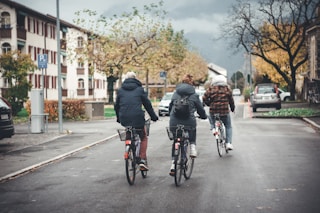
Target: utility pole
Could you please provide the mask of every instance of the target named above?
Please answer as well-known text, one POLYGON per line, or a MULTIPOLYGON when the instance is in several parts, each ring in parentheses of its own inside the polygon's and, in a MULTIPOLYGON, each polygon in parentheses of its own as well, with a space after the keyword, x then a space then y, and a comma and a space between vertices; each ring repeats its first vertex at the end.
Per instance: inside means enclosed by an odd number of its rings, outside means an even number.
POLYGON ((58 109, 59 131, 61 133, 63 133, 62 118, 63 118, 62 113, 62 96, 61 77, 61 59, 60 40, 60 29, 59 10, 59 0, 56 0, 56 4, 57 16, 56 23, 57 41, 57 56, 58 72, 58 109))

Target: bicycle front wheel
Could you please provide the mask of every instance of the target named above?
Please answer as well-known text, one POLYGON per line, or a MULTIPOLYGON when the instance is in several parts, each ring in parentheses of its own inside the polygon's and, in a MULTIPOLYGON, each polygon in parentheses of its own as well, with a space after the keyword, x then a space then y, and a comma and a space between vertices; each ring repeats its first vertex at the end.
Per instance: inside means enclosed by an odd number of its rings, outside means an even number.
POLYGON ((126 158, 125 159, 125 164, 126 174, 127 180, 130 185, 133 185, 135 180, 136 174, 137 165, 136 162, 135 157, 135 153, 133 149, 129 146, 128 151, 127 149, 128 154, 126 158))
POLYGON ((176 186, 180 186, 181 182, 182 174, 184 170, 183 167, 182 157, 181 156, 181 151, 179 147, 178 153, 175 157, 174 163, 175 165, 175 174, 174 178, 175 180, 175 184, 176 186))
POLYGON ((186 161, 184 167, 184 175, 185 179, 189 179, 191 176, 193 169, 194 163, 194 159, 195 161, 194 157, 191 157, 190 154, 190 147, 191 147, 189 143, 186 148, 187 149, 186 152, 186 161))

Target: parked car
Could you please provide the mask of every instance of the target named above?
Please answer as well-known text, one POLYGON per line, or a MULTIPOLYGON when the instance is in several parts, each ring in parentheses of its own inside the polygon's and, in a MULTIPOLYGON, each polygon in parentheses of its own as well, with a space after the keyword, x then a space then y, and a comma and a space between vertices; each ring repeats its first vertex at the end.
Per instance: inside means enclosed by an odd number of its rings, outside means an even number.
POLYGON ((14 127, 12 114, 12 110, 11 106, 7 100, 2 97, 0 97, 0 139, 7 138, 11 138, 15 133, 14 127))
POLYGON ((286 101, 290 100, 290 92, 287 92, 279 88, 278 89, 281 101, 286 101))
POLYGON ((264 84, 259 84, 256 86, 254 91, 251 96, 251 105, 254 113, 255 111, 256 113, 257 108, 272 108, 281 109, 281 100, 279 95, 279 91, 276 84, 270 83, 262 83, 264 84))
POLYGON ((173 93, 174 92, 167 92, 169 93, 165 93, 165 94, 162 98, 158 106, 158 115, 160 116, 169 115, 169 104, 170 104, 173 93))
POLYGON ((236 88, 232 90, 233 97, 234 96, 240 96, 241 94, 241 93, 240 89, 236 88))

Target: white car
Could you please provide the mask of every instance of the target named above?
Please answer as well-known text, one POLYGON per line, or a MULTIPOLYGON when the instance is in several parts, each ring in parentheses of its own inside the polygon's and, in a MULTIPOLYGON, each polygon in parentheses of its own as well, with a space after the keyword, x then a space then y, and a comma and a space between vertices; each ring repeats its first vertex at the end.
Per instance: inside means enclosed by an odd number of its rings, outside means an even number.
POLYGON ((158 115, 161 116, 165 115, 169 115, 169 104, 170 104, 173 93, 174 92, 167 92, 162 98, 158 106, 158 115))
POLYGON ((241 94, 241 93, 240 89, 236 88, 235 89, 234 88, 232 92, 233 96, 240 96, 241 94))
POLYGON ((279 93, 281 101, 286 101, 290 100, 290 92, 283 91, 282 89, 278 88, 279 93))

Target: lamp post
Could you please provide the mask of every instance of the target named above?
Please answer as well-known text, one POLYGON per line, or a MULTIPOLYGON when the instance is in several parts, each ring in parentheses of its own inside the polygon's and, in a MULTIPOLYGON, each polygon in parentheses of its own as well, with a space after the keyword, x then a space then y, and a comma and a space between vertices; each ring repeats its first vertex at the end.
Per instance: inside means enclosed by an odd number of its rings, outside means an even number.
POLYGON ((250 59, 249 64, 250 68, 249 66, 250 73, 250 77, 249 79, 250 85, 250 94, 252 91, 252 69, 251 54, 251 50, 249 53, 249 61, 250 59))
POLYGON ((56 6, 57 14, 56 25, 57 43, 57 53, 58 75, 58 109, 59 131, 61 133, 63 133, 62 118, 62 97, 61 78, 61 59, 60 40, 60 29, 59 10, 59 0, 56 0, 56 6))
MULTIPOLYGON (((249 70, 250 74, 249 78, 250 92, 251 94, 252 90, 252 59, 251 57, 252 53, 252 49, 250 44, 249 57, 249 70)), ((251 7, 250 3, 246 3, 246 6, 247 4, 249 9, 248 12, 248 22, 251 27, 251 7)))

